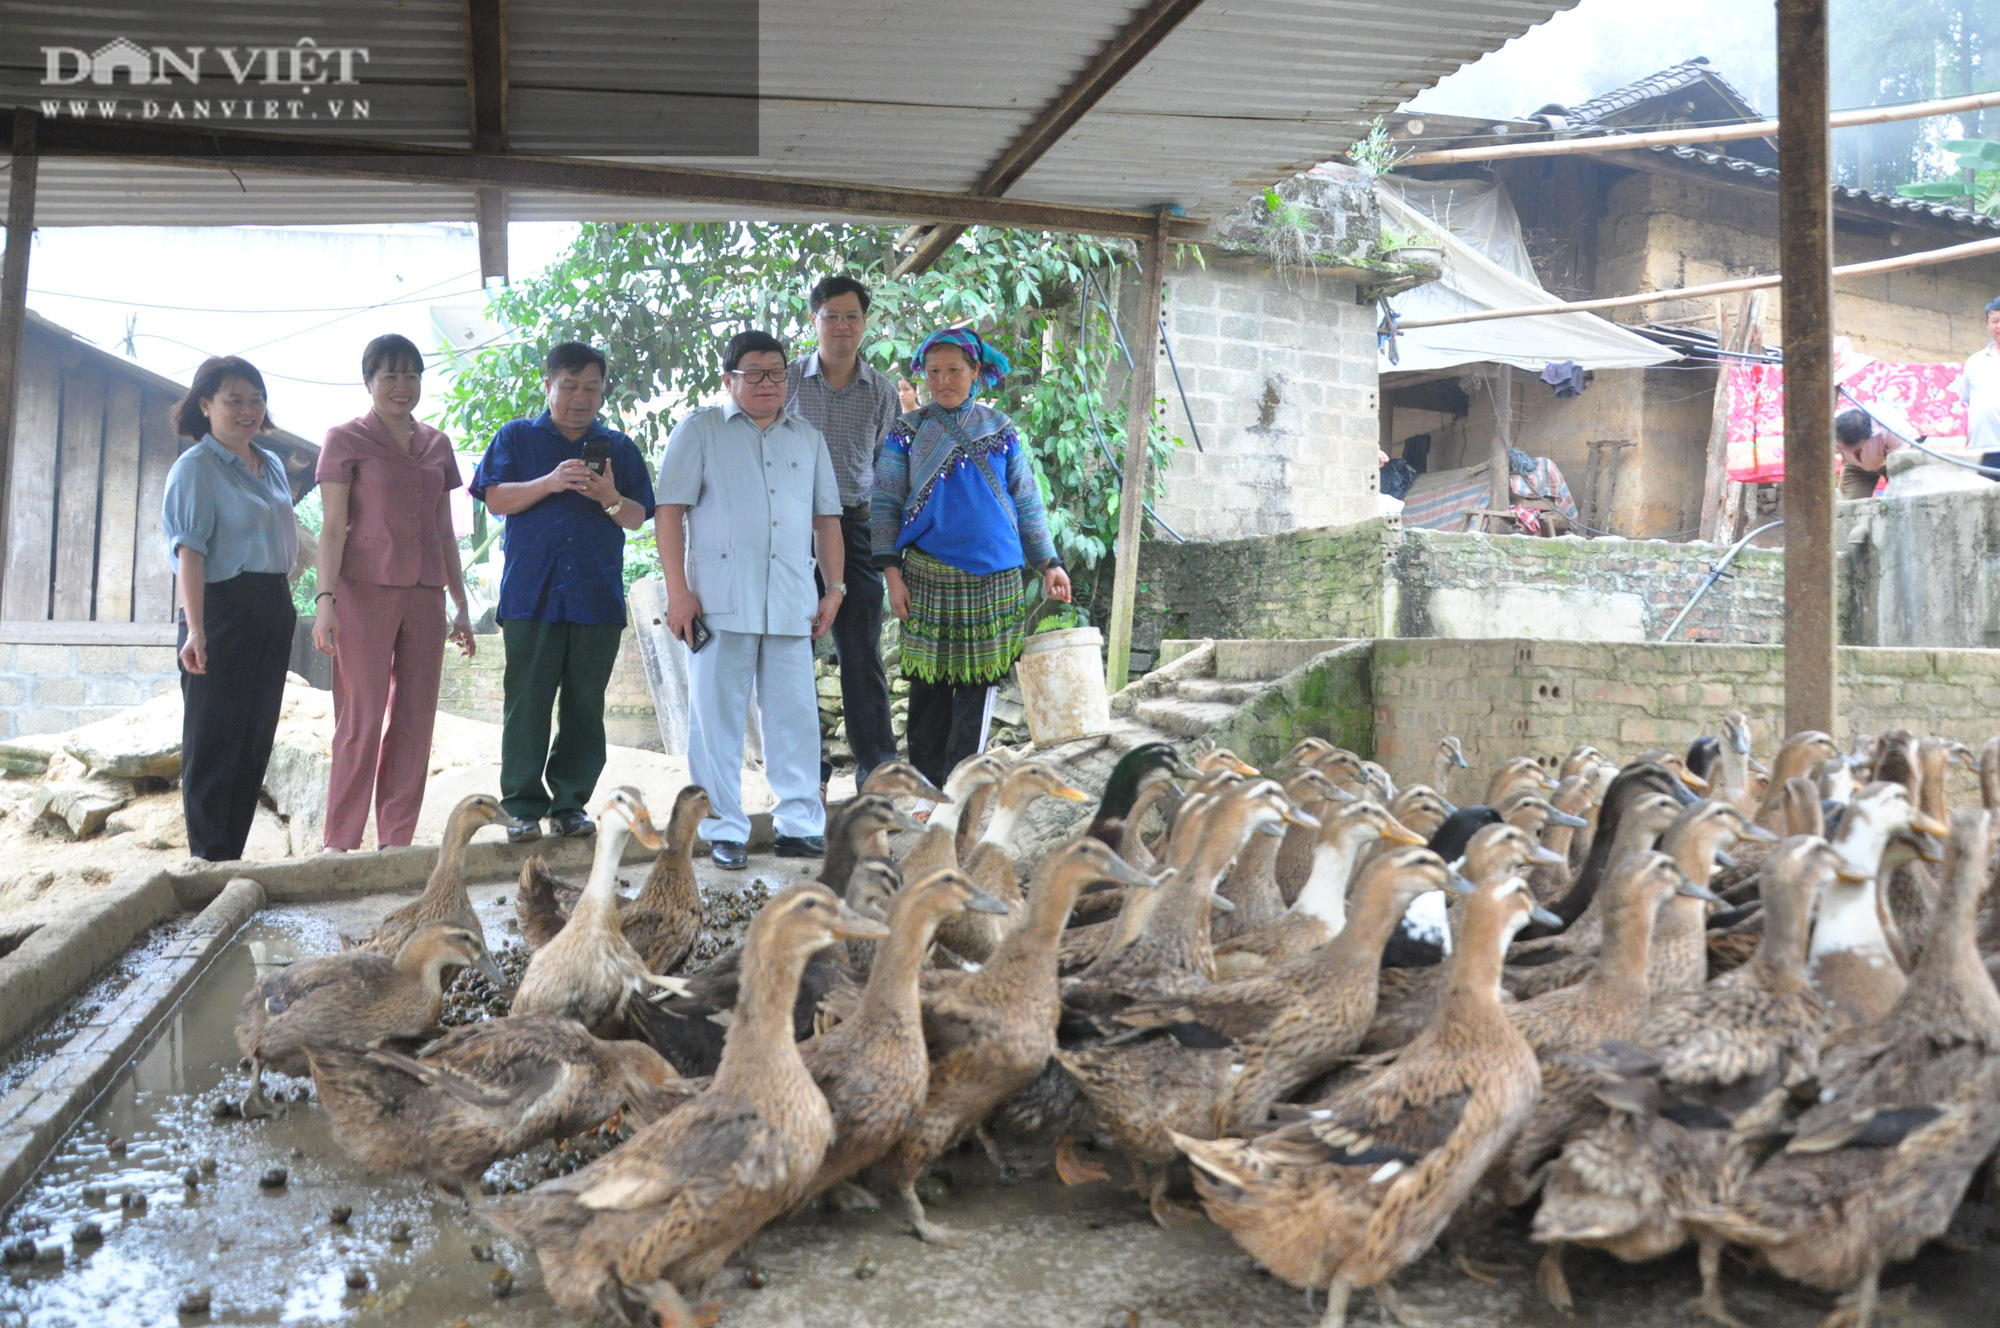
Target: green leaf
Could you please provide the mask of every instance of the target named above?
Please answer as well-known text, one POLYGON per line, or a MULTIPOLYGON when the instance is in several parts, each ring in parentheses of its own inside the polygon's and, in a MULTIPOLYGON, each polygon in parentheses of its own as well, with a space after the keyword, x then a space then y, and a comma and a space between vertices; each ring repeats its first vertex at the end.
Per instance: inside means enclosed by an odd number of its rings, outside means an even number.
POLYGON ((1912 198, 1948 200, 1968 197, 1968 186, 1962 182, 1954 181, 1941 181, 1900 185, 1897 192, 1902 196, 1912 198))

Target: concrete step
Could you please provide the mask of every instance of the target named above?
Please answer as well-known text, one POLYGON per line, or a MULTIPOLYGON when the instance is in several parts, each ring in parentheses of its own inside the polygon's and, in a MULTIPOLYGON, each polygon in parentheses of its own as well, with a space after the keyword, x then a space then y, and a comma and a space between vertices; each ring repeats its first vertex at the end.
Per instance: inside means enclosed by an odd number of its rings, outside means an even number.
POLYGON ((1238 707, 1232 705, 1189 700, 1180 697, 1162 697, 1139 701, 1133 708, 1133 719, 1174 736, 1185 738, 1198 738, 1234 716, 1238 707))
POLYGON ((1176 690, 1180 698, 1196 702, 1232 706, 1239 706, 1253 700, 1265 690, 1270 682, 1263 680, 1228 680, 1209 678, 1191 678, 1178 681, 1176 690))

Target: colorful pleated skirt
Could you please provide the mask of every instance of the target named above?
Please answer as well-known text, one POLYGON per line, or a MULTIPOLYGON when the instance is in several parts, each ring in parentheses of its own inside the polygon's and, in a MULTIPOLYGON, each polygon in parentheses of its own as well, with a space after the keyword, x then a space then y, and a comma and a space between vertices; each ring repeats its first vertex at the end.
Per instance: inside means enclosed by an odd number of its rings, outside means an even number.
POLYGON ((904 675, 929 683, 990 684, 1003 679, 1020 655, 1024 644, 1029 597, 1021 571, 1015 568, 985 576, 969 574, 911 547, 904 550, 901 572, 910 596, 910 616, 901 624, 901 665, 904 675))

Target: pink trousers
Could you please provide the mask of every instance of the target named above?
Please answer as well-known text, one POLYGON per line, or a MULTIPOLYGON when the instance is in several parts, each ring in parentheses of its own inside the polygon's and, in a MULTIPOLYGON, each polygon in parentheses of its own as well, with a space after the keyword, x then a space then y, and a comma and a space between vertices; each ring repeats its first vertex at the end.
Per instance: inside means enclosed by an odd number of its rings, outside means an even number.
POLYGON ((355 582, 342 577, 338 585, 338 624, 332 686, 336 716, 324 841, 328 847, 354 850, 362 843, 371 801, 375 804, 378 847, 409 845, 416 827, 426 782, 448 624, 443 587, 394 587, 355 582))

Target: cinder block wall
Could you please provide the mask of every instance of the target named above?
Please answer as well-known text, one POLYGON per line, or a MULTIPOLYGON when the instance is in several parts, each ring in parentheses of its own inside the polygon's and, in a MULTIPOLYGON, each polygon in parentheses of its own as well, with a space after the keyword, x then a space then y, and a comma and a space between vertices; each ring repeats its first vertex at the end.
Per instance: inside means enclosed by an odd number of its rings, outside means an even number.
POLYGON ((127 706, 135 705, 180 684, 173 646, 119 646, 36 644, 0 645, 0 736, 10 737, 62 731, 108 717, 127 706))
MULTIPOLYGON (((1424 639, 1376 641, 1371 676, 1376 757, 1401 780, 1424 778, 1436 740, 1448 732, 1460 736, 1473 771, 1485 772, 1514 754, 1557 760, 1577 743, 1589 743, 1620 761, 1654 745, 1683 751, 1696 736, 1718 733, 1721 716, 1735 708, 1750 716, 1757 753, 1768 757, 1783 738, 1783 649, 1769 645, 1645 645, 1499 640, 1424 639)), ((1844 648, 1839 653, 1841 688, 1837 741, 1898 726, 1955 736, 1977 746, 2000 727, 2000 651, 1844 648)), ((1477 793, 1468 779, 1453 797, 1477 793)))

